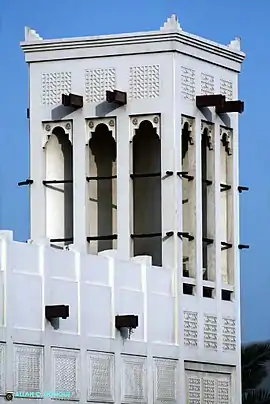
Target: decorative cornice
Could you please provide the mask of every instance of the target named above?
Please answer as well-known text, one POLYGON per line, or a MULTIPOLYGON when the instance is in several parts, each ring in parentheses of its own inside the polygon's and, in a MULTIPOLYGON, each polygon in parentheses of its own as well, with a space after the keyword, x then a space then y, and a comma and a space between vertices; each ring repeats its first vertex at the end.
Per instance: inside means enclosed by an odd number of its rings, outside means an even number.
MULTIPOLYGON (((237 63, 242 63, 246 55, 239 50, 235 43, 225 46, 216 43, 185 32, 175 28, 175 31, 157 31, 137 33, 90 37, 72 38, 49 40, 34 40, 30 34, 27 41, 21 43, 21 47, 25 54, 32 53, 54 51, 66 51, 76 49, 90 49, 92 54, 86 56, 89 57, 95 57, 94 52, 95 49, 105 47, 125 47, 123 54, 129 54, 128 46, 141 45, 149 45, 155 43, 160 43, 159 51, 182 51, 178 49, 180 44, 210 53, 237 63)), ((134 53, 130 47, 130 54, 134 53)), ((120 50, 118 54, 121 54, 121 48, 120 50)))

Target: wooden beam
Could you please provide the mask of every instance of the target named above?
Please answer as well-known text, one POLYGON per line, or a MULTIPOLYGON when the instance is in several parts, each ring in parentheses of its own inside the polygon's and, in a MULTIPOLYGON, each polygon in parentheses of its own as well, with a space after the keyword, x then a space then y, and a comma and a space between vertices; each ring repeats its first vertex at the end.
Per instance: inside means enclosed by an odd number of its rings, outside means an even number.
POLYGON ((220 94, 217 94, 213 95, 204 95, 196 96, 196 105, 199 109, 207 107, 211 107, 215 106, 216 107, 225 103, 225 96, 220 94))
POLYGON ((244 110, 244 102, 239 100, 235 101, 227 101, 222 105, 220 105, 216 106, 216 112, 217 114, 226 113, 230 113, 234 112, 239 113, 241 114, 244 110))

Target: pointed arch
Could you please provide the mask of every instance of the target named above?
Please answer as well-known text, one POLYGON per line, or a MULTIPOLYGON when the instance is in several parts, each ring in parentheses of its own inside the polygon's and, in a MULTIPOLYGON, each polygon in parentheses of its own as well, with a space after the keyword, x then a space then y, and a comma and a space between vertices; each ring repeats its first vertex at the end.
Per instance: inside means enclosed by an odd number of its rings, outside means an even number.
POLYGON ((214 242, 215 234, 215 195, 215 164, 214 141, 214 128, 212 124, 207 122, 202 122, 201 127, 201 188, 202 202, 201 206, 202 218, 202 256, 203 278, 205 280, 215 281, 216 277, 215 254, 215 246, 214 242))
POLYGON ((203 128, 201 139, 201 179, 202 201, 202 235, 203 239, 202 246, 202 256, 203 278, 207 280, 209 276, 208 271, 208 242, 204 240, 209 239, 208 230, 208 183, 207 185, 208 177, 208 158, 207 160, 208 155, 207 151, 208 151, 208 128, 203 128))
POLYGON ((58 240, 62 239, 64 241, 51 242, 57 246, 63 246, 73 242, 73 148, 68 136, 65 131, 61 126, 56 126, 52 131, 45 146, 45 152, 46 178, 44 182, 46 197, 46 233, 47 237, 53 240, 58 240))
POLYGON ((143 120, 135 131, 135 135, 132 140, 133 174, 133 230, 134 234, 133 239, 133 246, 134 256, 141 255, 151 255, 153 265, 162 266, 162 239, 161 235, 162 231, 161 194, 161 142, 156 130, 149 120, 143 120))
MULTIPOLYGON (((182 232, 187 233, 194 237, 196 230, 196 223, 194 220, 194 216, 193 212, 195 208, 195 196, 194 181, 190 181, 186 178, 182 177, 181 183, 182 189, 182 222, 181 224, 182 232)), ((195 168, 194 163, 196 160, 194 155, 195 151, 193 137, 193 120, 190 118, 182 116, 181 146, 182 156, 182 165, 181 172, 185 173, 190 176, 194 176, 194 172, 195 168)), ((195 250, 194 243, 190 242, 188 238, 182 238, 183 269, 183 276, 188 277, 195 277, 195 250)))
POLYGON ((116 187, 116 142, 109 127, 104 123, 99 123, 94 129, 91 135, 88 145, 89 162, 88 173, 88 216, 89 252, 96 253, 106 250, 116 248, 116 242, 114 238, 117 232, 116 228, 117 224, 116 187))
POLYGON ((232 188, 233 178, 233 169, 232 146, 232 130, 230 129, 221 127, 220 132, 220 180, 221 184, 220 193, 220 221, 221 241, 224 244, 221 248, 221 270, 222 282, 225 284, 233 284, 234 278, 234 273, 233 266, 234 268, 232 249, 226 247, 226 243, 231 246, 233 234, 233 192, 232 188))

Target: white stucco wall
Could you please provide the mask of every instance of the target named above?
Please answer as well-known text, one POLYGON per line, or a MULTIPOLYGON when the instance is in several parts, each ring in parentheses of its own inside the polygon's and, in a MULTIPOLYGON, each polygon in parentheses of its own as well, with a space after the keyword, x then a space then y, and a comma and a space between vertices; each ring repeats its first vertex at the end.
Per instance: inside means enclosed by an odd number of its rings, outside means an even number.
MULTIPOLYGON (((195 95, 223 93, 228 101, 238 98, 238 77, 244 57, 237 38, 226 47, 183 32, 173 16, 160 31, 111 36, 54 40, 43 40, 32 30, 26 30, 26 39, 22 46, 29 68, 30 92, 30 179, 34 180, 30 188, 31 202, 31 245, 13 242, 4 232, 1 239, 1 265, 0 280, 3 286, 0 338, 2 355, 8 359, 1 362, 2 392, 21 388, 24 371, 31 372, 30 360, 35 361, 37 375, 30 378, 40 390, 67 389, 67 379, 74 398, 91 401, 125 403, 151 402, 199 403, 209 400, 230 404, 240 401, 240 339, 238 168, 238 114, 217 115, 212 107, 203 112, 196 107, 195 95), (95 175, 96 166, 89 152, 89 142, 99 124, 106 125, 116 143, 116 160, 112 165, 112 174, 118 177, 108 189, 114 212, 100 211, 111 223, 107 226, 118 235, 111 245, 115 249, 96 254, 100 246, 86 240, 98 230, 97 187, 87 182, 86 177, 95 175), (144 120, 149 121, 160 140, 161 172, 155 185, 149 182, 139 188, 139 193, 147 199, 147 214, 139 216, 138 228, 160 229, 160 240, 135 246, 132 235, 135 231, 133 206, 139 207, 134 216, 143 209, 143 200, 135 196, 131 176, 134 168, 133 153, 134 136, 144 120), (56 127, 61 127, 72 145, 73 157, 73 212, 72 221, 73 235, 69 251, 50 248, 48 238, 68 237, 65 226, 65 199, 60 191, 52 196, 43 183, 52 172, 46 163, 53 132, 56 127), (208 250, 208 275, 204 278, 203 257, 201 138, 206 128, 214 148, 207 151, 208 167, 207 176, 211 183, 208 194, 208 235, 213 241, 208 250), (113 323, 116 314, 135 314, 139 316, 139 326, 128 340, 123 342, 113 323), (59 330, 54 330, 44 319, 45 304, 70 304, 70 318, 61 321, 59 330), (125 106, 113 108, 105 102, 105 90, 127 91, 128 102, 125 106), (68 110, 61 105, 61 94, 71 92, 83 96, 84 107, 75 111, 68 110), (183 273, 183 242, 178 232, 189 231, 193 237, 188 246, 190 270, 188 276, 183 273), (189 152, 189 161, 182 166, 181 133, 187 124, 192 141, 189 152), (160 244, 163 262, 153 267, 150 257, 134 256, 134 249, 141 253, 145 247, 156 258, 160 244), (229 202, 222 203, 220 185, 223 180, 230 181, 229 202), (231 142, 232 154, 228 158, 220 144, 224 132, 231 142), (186 166, 193 179, 187 188, 180 174, 186 166), (188 213, 190 217, 183 223, 183 199, 189 197, 188 213), (162 194, 151 211, 150 196, 159 195, 159 187, 162 194), (229 256, 220 250, 224 241, 231 244, 229 256), (232 293, 230 301, 222 300, 222 290, 232 293), (230 159, 230 174, 224 179, 224 168, 230 159), (29 364, 18 368, 20 359, 29 364), (206 289, 211 291, 211 297, 203 296, 206 289), (187 284, 192 294, 184 292, 187 284), (14 363, 8 360, 15 353, 14 363), (15 344, 29 344, 27 348, 15 344), (161 226, 158 220, 161 208, 161 226)), ((57 164, 53 159, 52 168, 64 174, 64 154, 54 148, 50 157, 57 156, 57 164)), ((150 152, 145 158, 137 161, 143 170, 159 168, 150 152)))
POLYGON ((238 363, 238 348, 235 341, 229 343, 228 336, 239 332, 235 316, 234 304, 228 301, 215 306, 210 298, 199 303, 193 296, 176 296, 177 286, 172 272, 165 268, 151 267, 149 257, 137 257, 128 262, 116 259, 114 251, 103 252, 97 256, 81 253, 71 246, 72 251, 52 249, 45 240, 37 244, 26 244, 13 241, 11 232, 0 232, 0 283, 2 292, 0 302, 0 338, 1 344, 0 377, 0 393, 25 391, 70 391, 73 397, 82 400, 97 401, 98 389, 100 402, 150 402, 162 400, 179 403, 184 402, 186 393, 201 383, 215 383, 218 394, 234 394, 236 385, 235 367, 238 363), (123 340, 114 326, 116 314, 134 314, 139 316, 139 325, 129 340, 123 340), (45 318, 45 305, 64 304, 70 306, 70 316, 67 320, 60 319, 60 327, 56 331, 45 318), (198 366, 204 371, 198 373, 198 366))

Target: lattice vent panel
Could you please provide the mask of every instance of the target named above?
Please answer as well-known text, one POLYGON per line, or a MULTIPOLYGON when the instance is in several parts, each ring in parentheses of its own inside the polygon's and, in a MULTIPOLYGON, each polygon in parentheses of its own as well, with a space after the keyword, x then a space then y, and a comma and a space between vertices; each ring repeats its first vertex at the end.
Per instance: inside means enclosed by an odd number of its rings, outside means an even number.
POLYGON ((63 397, 63 399, 67 400, 78 400, 80 396, 79 388, 80 366, 80 362, 79 351, 75 350, 58 348, 52 348, 52 361, 53 367, 52 371, 53 383, 53 391, 58 394, 69 392, 70 397, 63 397))
POLYGON ((5 384, 6 366, 6 344, 4 343, 0 343, 0 395, 3 394, 5 394, 5 384))
POLYGON ((182 66, 181 69, 181 94, 183 99, 189 100, 193 101, 195 98, 196 78, 195 70, 194 69, 182 66))
POLYGON ((187 404, 233 404, 231 401, 231 374, 216 373, 212 373, 192 371, 186 371, 186 378, 187 404))
POLYGON ((208 349, 217 350, 218 346, 217 337, 217 317, 213 315, 204 315, 204 347, 208 349))
POLYGON ((188 311, 184 311, 184 344, 189 347, 194 348, 198 347, 198 313, 196 312, 188 311))
POLYGON ((21 345, 17 344, 14 345, 15 367, 15 390, 17 393, 24 392, 37 392, 42 394, 43 388, 43 372, 44 354, 43 347, 37 346, 21 345))
POLYGON ((146 358, 137 356, 122 355, 122 403, 147 403, 147 394, 146 387, 147 383, 146 376, 146 358))
POLYGON ((115 90, 116 82, 116 71, 114 68, 110 68, 106 69, 99 68, 97 69, 89 69, 85 70, 85 87, 86 103, 92 103, 101 102, 106 100, 106 91, 111 91, 115 90))
POLYGON ((210 95, 214 94, 215 90, 215 83, 214 76, 205 73, 201 73, 201 94, 204 95, 210 95))
POLYGON ((150 99, 158 97, 160 94, 160 65, 146 65, 144 66, 138 66, 130 67, 129 74, 129 97, 132 99, 150 99))
POLYGON ((220 79, 220 93, 225 96, 227 101, 229 101, 233 100, 233 84, 230 80, 220 79))
POLYGON ((223 350, 226 351, 235 351, 236 349, 236 320, 232 318, 226 317, 225 316, 222 320, 222 340, 223 350))
POLYGON ((87 360, 88 364, 88 401, 100 402, 101 403, 110 402, 114 402, 114 390, 115 386, 114 381, 114 355, 112 354, 102 353, 89 351, 87 354, 88 356, 87 360))
POLYGON ((155 359, 154 364, 155 374, 154 383, 154 387, 155 403, 176 403, 177 399, 177 361, 168 359, 155 359))
POLYGON ((41 78, 42 82, 42 104, 47 105, 52 105, 61 104, 62 100, 62 94, 68 94, 71 92, 72 78, 71 72, 53 72, 49 73, 43 73, 41 78))

